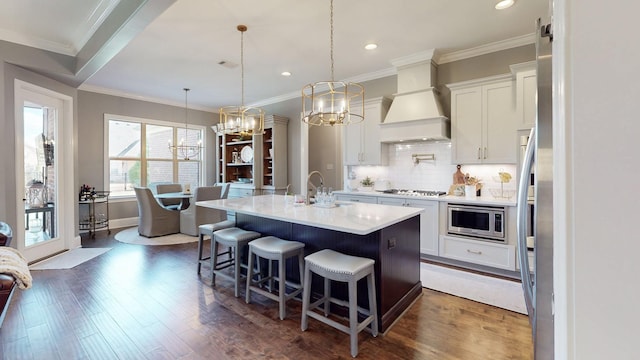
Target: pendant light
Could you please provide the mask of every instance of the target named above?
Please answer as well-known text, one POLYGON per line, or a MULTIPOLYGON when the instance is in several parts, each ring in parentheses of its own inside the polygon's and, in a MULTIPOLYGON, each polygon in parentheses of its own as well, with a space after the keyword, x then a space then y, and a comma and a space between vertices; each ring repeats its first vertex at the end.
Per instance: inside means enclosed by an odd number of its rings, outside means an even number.
POLYGON ((334 80, 333 8, 333 0, 330 0, 330 60, 331 66, 330 71, 331 77, 331 81, 322 81, 306 85, 302 90, 302 121, 311 125, 323 126, 346 125, 361 122, 364 118, 364 87, 357 83, 343 82, 334 80), (358 108, 353 107, 353 103, 358 103, 358 108))
POLYGON ((202 149, 202 141, 199 139, 195 145, 188 145, 188 92, 191 90, 188 88, 184 88, 185 94, 185 121, 184 136, 177 145, 173 145, 171 140, 169 140, 169 148, 171 151, 176 153, 185 160, 189 160, 194 157, 198 156, 202 149))
POLYGON ((247 26, 238 24, 237 29, 241 34, 241 105, 237 106, 229 106, 221 107, 219 112, 220 116, 220 120, 217 128, 218 132, 246 137, 256 134, 262 134, 264 127, 264 111, 260 108, 248 107, 244 105, 244 34, 247 30, 247 26))

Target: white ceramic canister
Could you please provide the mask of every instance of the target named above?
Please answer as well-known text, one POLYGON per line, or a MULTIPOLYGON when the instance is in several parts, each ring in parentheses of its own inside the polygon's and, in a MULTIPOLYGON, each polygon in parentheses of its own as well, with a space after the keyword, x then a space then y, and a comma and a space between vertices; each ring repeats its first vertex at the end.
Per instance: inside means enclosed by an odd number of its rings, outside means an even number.
POLYGON ((468 198, 475 198, 476 196, 476 186, 474 185, 465 185, 465 197, 468 198))

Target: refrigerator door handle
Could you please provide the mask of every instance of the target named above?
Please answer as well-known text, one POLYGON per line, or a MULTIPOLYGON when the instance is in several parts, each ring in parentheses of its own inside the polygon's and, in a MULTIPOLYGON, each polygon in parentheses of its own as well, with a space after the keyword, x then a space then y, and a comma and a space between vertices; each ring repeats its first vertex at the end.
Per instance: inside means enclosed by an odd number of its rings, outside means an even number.
POLYGON ((529 315, 530 323, 534 318, 533 289, 532 277, 529 268, 528 250, 526 240, 527 228, 528 186, 534 158, 535 154, 534 146, 535 136, 535 127, 531 129, 523 165, 520 176, 517 203, 517 247, 522 283, 527 311, 529 315))

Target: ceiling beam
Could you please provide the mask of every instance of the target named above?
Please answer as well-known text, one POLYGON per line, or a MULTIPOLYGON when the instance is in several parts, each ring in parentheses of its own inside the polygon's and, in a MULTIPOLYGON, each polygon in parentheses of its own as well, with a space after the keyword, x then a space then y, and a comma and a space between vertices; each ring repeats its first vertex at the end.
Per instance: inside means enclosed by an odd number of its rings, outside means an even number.
POLYGON ((129 0, 120 1, 104 22, 77 54, 76 59, 75 76, 73 81, 75 86, 80 85, 105 65, 148 25, 173 4, 177 0, 129 0))

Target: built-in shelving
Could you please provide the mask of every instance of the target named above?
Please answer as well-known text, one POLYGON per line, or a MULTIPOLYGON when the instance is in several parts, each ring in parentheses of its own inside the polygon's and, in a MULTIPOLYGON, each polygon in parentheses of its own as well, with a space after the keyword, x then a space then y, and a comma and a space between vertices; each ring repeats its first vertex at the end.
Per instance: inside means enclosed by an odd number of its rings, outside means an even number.
POLYGON ((217 160, 217 182, 232 183, 230 195, 235 194, 249 195, 263 193, 274 193, 279 190, 287 189, 287 134, 288 118, 276 115, 270 115, 265 118, 264 134, 253 135, 251 139, 242 138, 238 135, 222 134, 217 134, 218 147, 217 160), (251 161, 243 161, 241 155, 242 149, 249 146, 253 152, 253 157, 251 161))

